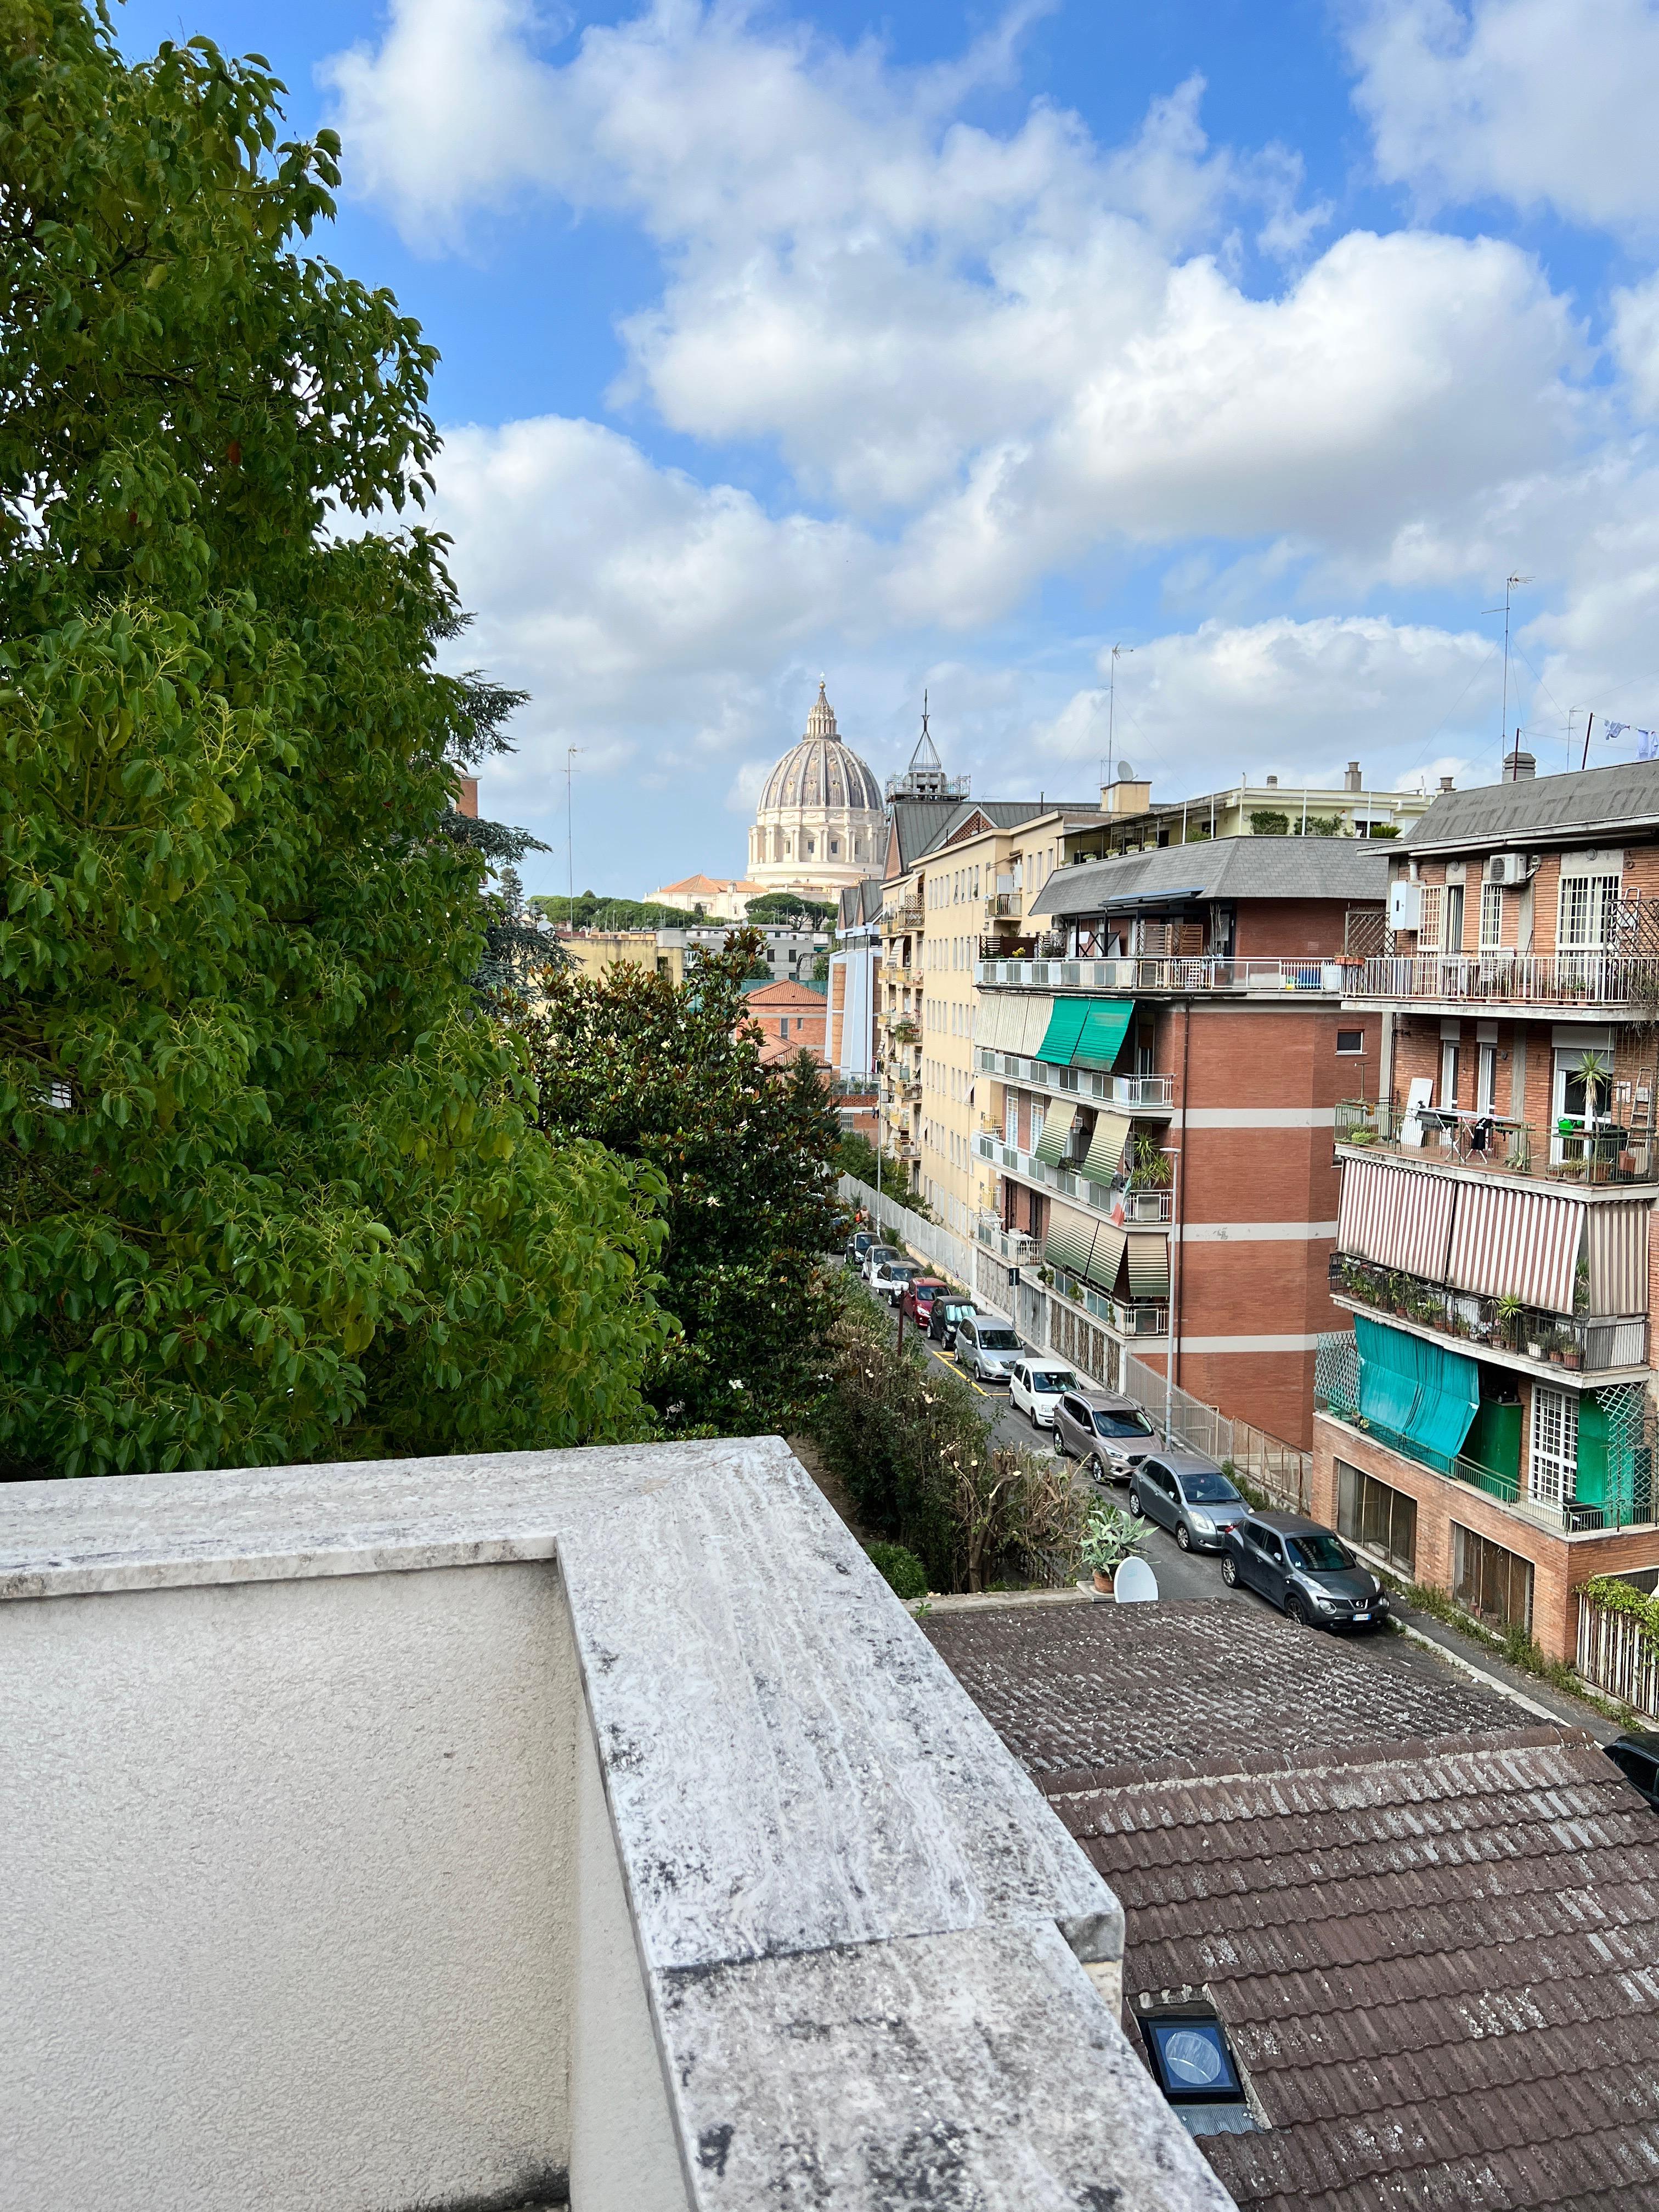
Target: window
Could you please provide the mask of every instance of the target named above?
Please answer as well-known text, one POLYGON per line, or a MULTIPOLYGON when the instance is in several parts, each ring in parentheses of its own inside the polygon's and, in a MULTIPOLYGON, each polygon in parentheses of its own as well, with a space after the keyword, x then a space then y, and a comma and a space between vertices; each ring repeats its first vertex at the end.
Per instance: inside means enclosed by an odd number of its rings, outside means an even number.
POLYGON ((1362 1055, 1364 1048, 1364 1033, 1359 1030, 1338 1030, 1336 1040, 1336 1051, 1339 1055, 1362 1055))
POLYGON ((1529 1489, 1532 1498, 1553 1504, 1565 1503, 1573 1496, 1577 1468, 1578 1403, 1574 1394, 1539 1385, 1534 1390, 1529 1489))
POLYGON ((1419 951, 1440 950, 1442 939, 1443 890, 1441 885, 1424 884, 1421 887, 1420 910, 1418 939, 1419 951))
POLYGON ((1504 895, 1502 884, 1485 884, 1482 887, 1480 909, 1480 943, 1481 952, 1498 951, 1502 942, 1504 895))
POLYGON ((1482 1042, 1478 1046, 1476 1109, 1480 1115, 1491 1115, 1494 1109, 1495 1098, 1497 1048, 1493 1042, 1482 1042))
POLYGON ((1620 873, 1594 875, 1564 875, 1560 882, 1558 944, 1562 950, 1603 948, 1622 881, 1620 873))
POLYGON ((1437 1103, 1442 1109, 1452 1110, 1456 1107, 1459 1069, 1459 1045, 1455 1041, 1448 1039, 1442 1042, 1441 1055, 1440 1094, 1437 1103))
POLYGON ((1412 1497, 1339 1460, 1335 1464, 1338 1484, 1337 1526, 1340 1533, 1350 1541, 1380 1553, 1401 1573, 1414 1579, 1417 1507, 1412 1497))
POLYGON ((1465 895, 1464 885, 1461 884, 1448 884, 1445 890, 1444 905, 1443 947, 1447 951, 1455 953, 1462 949, 1465 895))
MULTIPOLYGON (((1173 2105, 1188 2106, 1222 2105, 1242 2106, 1246 2101, 1241 2078, 1223 2025, 1212 2008, 1194 2008, 1141 2016, 1139 2023, 1156 2081, 1167 2100, 1173 2105)), ((1236 2128, 1237 2119, 1225 2124, 1236 2128)))
POLYGON ((1516 1626, 1530 1632, 1534 1571, 1530 1562, 1454 1522, 1455 1575, 1454 1596, 1465 1609, 1501 1628, 1516 1626))

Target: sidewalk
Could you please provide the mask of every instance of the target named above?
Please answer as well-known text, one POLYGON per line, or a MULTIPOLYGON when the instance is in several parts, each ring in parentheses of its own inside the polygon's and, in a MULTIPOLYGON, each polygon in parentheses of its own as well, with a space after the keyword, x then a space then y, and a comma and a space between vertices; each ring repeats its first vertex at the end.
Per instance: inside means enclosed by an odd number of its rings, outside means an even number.
POLYGON ((1623 1732, 1621 1726, 1589 1703, 1565 1692, 1506 1662, 1501 1656, 1433 1615, 1411 1609, 1397 1595, 1392 1602, 1395 1624, 1447 1654, 1452 1662, 1474 1669, 1488 1681, 1555 1720, 1581 1729, 1603 1745, 1623 1732))

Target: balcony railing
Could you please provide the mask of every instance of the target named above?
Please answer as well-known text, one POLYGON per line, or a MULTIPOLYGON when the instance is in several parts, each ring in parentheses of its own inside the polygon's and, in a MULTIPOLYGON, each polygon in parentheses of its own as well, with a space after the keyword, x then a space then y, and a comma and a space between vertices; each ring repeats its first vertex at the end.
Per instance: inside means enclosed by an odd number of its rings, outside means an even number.
POLYGON ((1033 1087, 1116 1106, 1137 1114, 1155 1114, 1173 1110, 1174 1078, 1166 1074, 1110 1075, 1094 1070, 1071 1068, 978 1046, 975 1054, 977 1070, 1033 1087))
POLYGON ((1167 1335, 1169 1325, 1167 1302, 1160 1301, 1122 1301, 1105 1296, 1064 1270, 1054 1270, 1054 1286, 1061 1295, 1124 1337, 1150 1337, 1167 1335))
POLYGON ((987 920, 994 921, 1021 918, 1023 913, 1023 894, 1016 891, 1000 891, 988 896, 984 902, 987 920))
POLYGON ((1427 1108, 1408 1112, 1392 1102, 1343 1101, 1335 1108, 1335 1142, 1368 1147, 1426 1165, 1447 1164, 1553 1181, 1593 1185, 1641 1183, 1659 1179, 1659 1159, 1650 1136, 1609 1123, 1540 1132, 1534 1125, 1499 1115, 1427 1108))
POLYGON ((902 901, 896 906, 884 908, 882 917, 883 929, 888 931, 913 931, 924 927, 924 908, 921 899, 913 898, 902 901))
POLYGON ((1330 1264, 1331 1294, 1439 1334, 1465 1340, 1474 1352, 1489 1352, 1571 1372, 1596 1374, 1644 1368, 1647 1362, 1647 1316, 1563 1316, 1528 1307, 1507 1304, 1387 1269, 1358 1257, 1334 1253, 1330 1264))
POLYGON ((1527 1494, 1518 1474, 1489 1468, 1463 1455, 1450 1456, 1437 1453, 1414 1438, 1362 1414, 1352 1388, 1328 1389, 1316 1392, 1316 1408, 1349 1424, 1388 1449, 1420 1467, 1479 1491, 1520 1518, 1561 1534, 1581 1534, 1651 1525, 1655 1518, 1652 1497, 1644 1493, 1595 1503, 1538 1498, 1527 1494))
POLYGON ((1345 968, 1337 959, 1227 959, 1195 956, 1160 958, 1073 959, 983 957, 978 964, 977 979, 983 987, 1119 993, 1134 995, 1273 995, 1297 993, 1340 996, 1345 968))
POLYGON ((1547 1007, 1648 1007, 1659 1006, 1659 959, 1644 955, 1577 950, 1546 956, 1505 952, 1374 956, 1350 968, 1344 995, 1350 1000, 1396 1004, 1497 1005, 1547 1007))
POLYGON ((1078 1163, 1054 1166, 1006 1142, 1000 1130, 981 1130, 973 1139, 975 1155, 990 1164, 1103 1213, 1117 1215, 1126 1225, 1156 1227, 1171 1221, 1172 1192, 1168 1188, 1142 1182, 1102 1183, 1078 1173, 1078 1163))
POLYGON ((1039 1265, 1042 1257, 1040 1241, 1027 1233, 1004 1228, 996 1215, 978 1216, 975 1231, 977 1242, 1012 1267, 1026 1267, 1039 1265))

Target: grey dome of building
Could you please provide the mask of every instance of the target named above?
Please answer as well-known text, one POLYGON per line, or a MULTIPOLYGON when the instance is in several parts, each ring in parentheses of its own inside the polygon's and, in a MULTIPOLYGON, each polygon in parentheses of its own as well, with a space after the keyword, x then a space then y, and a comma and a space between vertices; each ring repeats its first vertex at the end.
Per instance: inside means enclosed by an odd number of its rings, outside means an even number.
POLYGON ((884 853, 885 818, 882 792, 872 770, 842 738, 822 681, 803 736, 774 766, 763 787, 750 839, 748 878, 765 886, 834 892, 878 870, 884 853))

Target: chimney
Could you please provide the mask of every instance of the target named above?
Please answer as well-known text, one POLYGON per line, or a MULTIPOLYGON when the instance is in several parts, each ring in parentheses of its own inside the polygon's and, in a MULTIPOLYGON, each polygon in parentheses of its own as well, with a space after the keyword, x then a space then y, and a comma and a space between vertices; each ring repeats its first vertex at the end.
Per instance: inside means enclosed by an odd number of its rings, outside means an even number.
POLYGON ((469 775, 459 775, 456 780, 459 787, 456 801, 457 811, 463 817, 476 819, 478 812, 477 794, 477 778, 469 775))
POLYGON ((1504 780, 1514 781, 1533 780, 1536 774, 1535 758, 1531 753, 1516 748, 1504 756, 1504 780))
POLYGON ((1360 793, 1363 789, 1363 781, 1360 771, 1360 763, 1356 760, 1351 760, 1347 764, 1344 782, 1345 791, 1351 793, 1360 793))
POLYGON ((1137 778, 1127 763, 1120 763, 1115 783, 1102 787, 1102 808, 1104 812, 1120 817, 1143 815, 1151 811, 1151 782, 1137 778))
POLYGON ((1276 775, 1269 774, 1266 777, 1266 786, 1269 788, 1278 788, 1278 778, 1276 775))
POLYGON ((1451 793, 1455 788, 1454 778, 1448 775, 1441 777, 1439 781, 1439 790, 1443 793, 1451 793))

